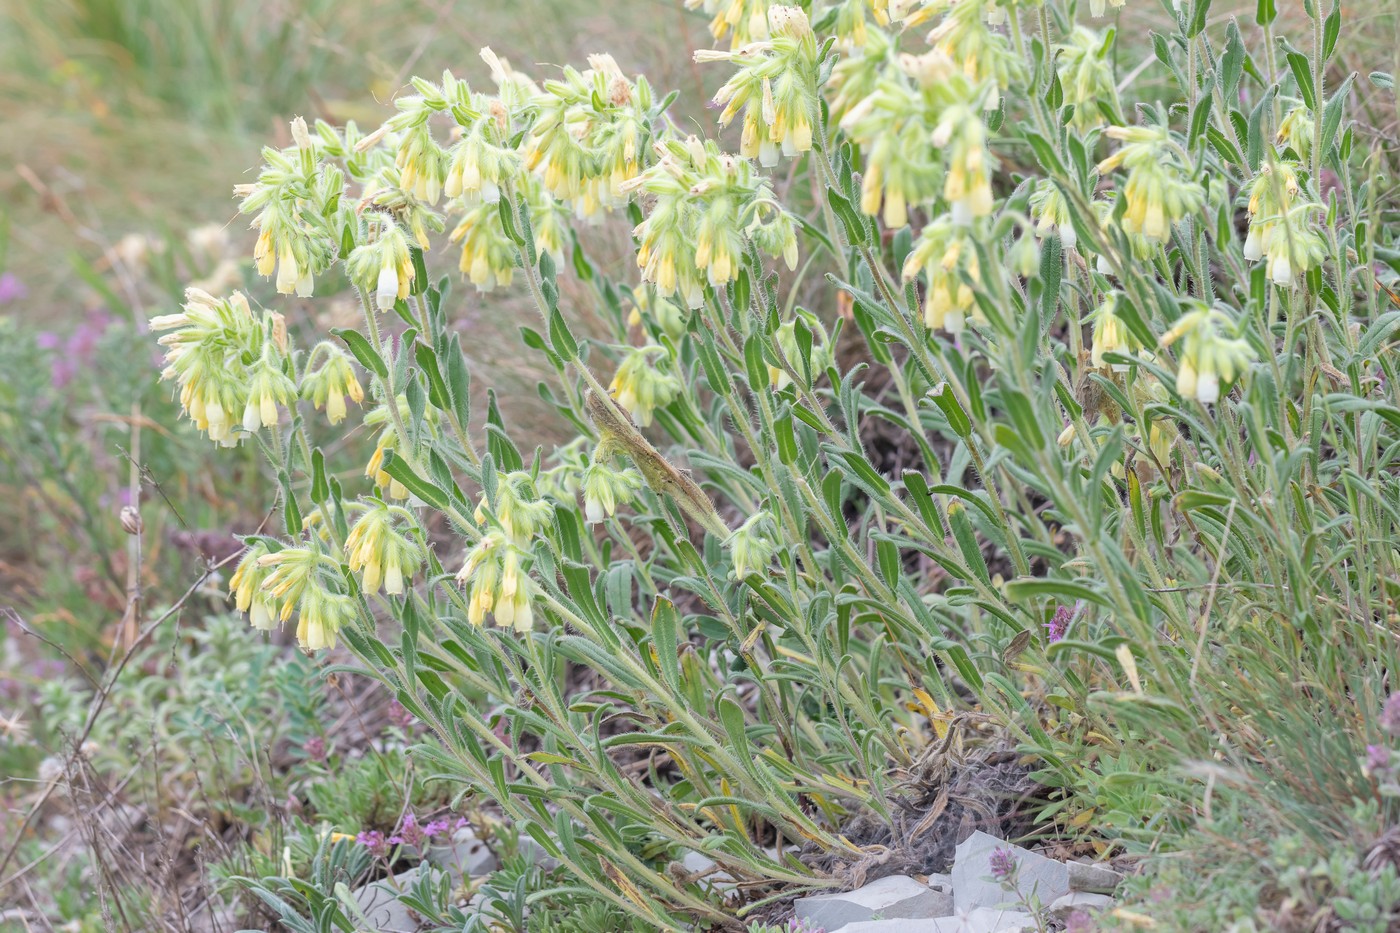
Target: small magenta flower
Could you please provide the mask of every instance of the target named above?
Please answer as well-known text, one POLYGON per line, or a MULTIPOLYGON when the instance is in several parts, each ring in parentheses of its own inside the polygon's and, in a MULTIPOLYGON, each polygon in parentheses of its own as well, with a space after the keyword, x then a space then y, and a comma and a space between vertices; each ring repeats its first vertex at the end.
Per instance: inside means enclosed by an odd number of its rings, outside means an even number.
POLYGON ((1379 721, 1382 728, 1389 734, 1396 737, 1400 737, 1400 692, 1394 692, 1389 696, 1384 705, 1379 721))
POLYGON ((413 715, 396 699, 390 701, 386 711, 386 716, 392 725, 402 730, 408 730, 415 722, 413 715))
POLYGON ((306 741, 303 747, 303 750, 309 759, 320 762, 325 762, 328 752, 327 746, 324 738, 320 736, 313 736, 306 741))
POLYGON ((1386 776, 1390 767, 1391 754, 1389 749, 1383 745, 1371 744, 1366 747, 1367 754, 1365 764, 1366 770, 1372 774, 1381 777, 1386 776))
POLYGON ((1018 867, 1014 852, 1010 849, 998 848, 994 850, 989 858, 989 869, 992 879, 1003 885, 1011 883, 1015 877, 1018 867))
POLYGON ((20 279, 12 273, 0 274, 0 305, 6 304, 21 300, 28 295, 28 289, 20 279))
POLYGON ((391 840, 387 839, 381 831, 372 830, 359 832, 355 838, 356 843, 364 847, 374 856, 378 858, 384 858, 388 857, 391 840))
POLYGON ((1054 643, 1064 639, 1069 624, 1072 618, 1072 613, 1068 606, 1061 604, 1057 608, 1050 621, 1045 623, 1047 643, 1054 643))
POLYGON ((416 815, 410 812, 403 817, 400 827, 395 835, 389 838, 388 843, 410 845, 421 852, 432 839, 446 833, 449 825, 446 819, 433 820, 425 824, 420 824, 416 815))
POLYGON ((1092 919, 1086 911, 1074 910, 1065 918, 1065 933, 1090 933, 1095 928, 1092 919))

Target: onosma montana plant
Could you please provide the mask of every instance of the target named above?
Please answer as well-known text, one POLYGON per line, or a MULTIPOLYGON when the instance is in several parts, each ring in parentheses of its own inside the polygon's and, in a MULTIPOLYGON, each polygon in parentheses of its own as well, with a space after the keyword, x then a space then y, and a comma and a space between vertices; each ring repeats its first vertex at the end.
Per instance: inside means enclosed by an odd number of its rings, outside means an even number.
POLYGON ((229 589, 256 629, 291 628, 307 651, 344 645, 435 733, 418 760, 531 835, 584 890, 658 928, 734 927, 736 910, 670 861, 694 849, 742 884, 741 917, 768 896, 849 883, 888 865, 920 866, 912 826, 938 824, 949 780, 976 747, 1008 736, 1037 787, 1032 821, 1045 833, 1092 834, 1102 848, 1172 848, 1204 816, 1230 811, 1258 833, 1295 832, 1326 846, 1346 830, 1346 800, 1374 797, 1376 775, 1361 761, 1395 661, 1400 422, 1385 162, 1348 115, 1357 80, 1335 64, 1342 15, 1307 6, 1287 39, 1270 0, 1240 22, 1209 3, 917 0, 688 0, 709 15, 716 46, 694 57, 723 76, 713 136, 692 135, 673 100, 605 54, 527 75, 483 48, 492 83, 418 79, 374 132, 294 120, 290 148, 264 150, 261 175, 234 190, 258 235, 252 262, 277 288, 264 302, 191 290, 183 310, 154 320, 187 417, 215 443, 259 445, 280 483, 280 533, 251 535, 229 589), (535 307, 518 325, 555 424, 507 425, 493 395, 475 412, 462 310, 518 308, 521 295, 535 307), (353 289, 363 322, 321 336, 305 310, 326 289, 353 289), (635 261, 604 268, 592 246, 615 229, 630 230, 635 261), (1160 28, 1137 50, 1105 14, 1160 28), (374 441, 363 463, 331 440, 352 429, 374 441))

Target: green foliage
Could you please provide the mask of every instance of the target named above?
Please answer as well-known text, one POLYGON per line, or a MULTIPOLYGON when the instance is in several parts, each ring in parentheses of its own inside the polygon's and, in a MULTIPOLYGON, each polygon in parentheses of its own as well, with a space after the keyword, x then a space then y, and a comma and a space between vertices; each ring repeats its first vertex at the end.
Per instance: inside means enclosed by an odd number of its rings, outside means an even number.
MULTIPOLYGON (((1284 878, 1353 923, 1383 924, 1395 870, 1364 868, 1381 895, 1364 894, 1356 857, 1312 857, 1359 828, 1352 807, 1377 795, 1363 760, 1398 652, 1392 637, 1400 414, 1390 295, 1393 195, 1349 114, 1351 83, 1323 80, 1336 25, 1314 8, 1311 53, 1265 38, 1262 72, 1235 23, 1213 36, 1208 2, 1185 6, 1152 42, 1171 100, 1119 104, 1112 80, 1074 80, 1049 43, 1074 35, 1074 6, 1035 5, 1040 36, 1022 34, 1022 3, 1009 4, 1006 32, 989 28, 981 0, 931 6, 933 47, 842 10, 778 8, 715 35, 745 49, 698 56, 735 69, 716 101, 745 122, 738 156, 678 130, 645 82, 603 55, 540 84, 485 52, 497 90, 419 79, 377 132, 294 121, 290 148, 265 150, 263 172, 237 192, 259 235, 254 262, 282 294, 307 298, 347 274, 365 317, 324 354, 363 366, 370 391, 343 379, 333 394, 360 402, 377 446, 358 481, 340 451, 311 438, 313 357, 242 297, 190 292, 183 311, 156 318, 186 413, 214 442, 261 447, 277 477, 283 528, 251 540, 232 589, 259 629, 291 621, 308 651, 343 643, 438 738, 413 749, 418 768, 497 810, 554 860, 593 920, 626 914, 651 929, 739 923, 705 885, 668 865, 679 851, 701 851, 755 896, 842 883, 844 870, 884 853, 846 830, 884 822, 927 789, 900 782, 926 760, 979 741, 957 716, 974 711, 1013 737, 1042 789, 1038 828, 1141 854, 1186 849, 1224 813, 1246 839, 1300 839, 1305 856, 1261 874, 1238 846, 1217 848, 1245 893, 1222 900, 1215 921, 1288 909, 1284 878), (461 245, 460 269, 480 292, 522 286, 538 316, 520 334, 548 376, 538 391, 576 438, 551 452, 504 417, 493 394, 475 423, 457 299, 429 267, 437 230, 461 245), (568 217, 605 223, 609 211, 631 216, 640 282, 592 262, 593 238, 568 217)), ((323 841, 310 889, 273 876, 250 884, 296 930, 340 916, 351 874, 323 841)), ((379 812, 373 763, 312 793, 346 821, 379 812)), ((1078 38, 1078 54, 1106 62, 1116 38, 1078 38)), ((523 909, 522 875, 497 899, 506 913, 523 909)), ((1398 815, 1387 797, 1374 813, 1386 825, 1398 815)))

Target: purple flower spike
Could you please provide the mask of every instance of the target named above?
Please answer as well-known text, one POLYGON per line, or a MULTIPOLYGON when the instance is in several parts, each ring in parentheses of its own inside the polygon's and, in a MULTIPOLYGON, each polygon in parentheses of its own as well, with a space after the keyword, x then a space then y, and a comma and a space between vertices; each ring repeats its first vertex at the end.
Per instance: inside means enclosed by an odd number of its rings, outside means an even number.
POLYGON ((999 883, 1006 883, 1014 878, 1017 868, 1017 862, 1013 851, 1009 849, 998 848, 993 851, 989 859, 989 868, 992 878, 999 883))
POLYGON ((369 850, 372 855, 379 858, 387 857, 391 841, 385 838, 383 833, 377 830, 359 832, 356 837, 356 842, 369 850))
POLYGON ((1057 608, 1051 620, 1045 624, 1047 643, 1054 643, 1064 639, 1069 624, 1072 618, 1072 613, 1068 606, 1061 604, 1057 608))

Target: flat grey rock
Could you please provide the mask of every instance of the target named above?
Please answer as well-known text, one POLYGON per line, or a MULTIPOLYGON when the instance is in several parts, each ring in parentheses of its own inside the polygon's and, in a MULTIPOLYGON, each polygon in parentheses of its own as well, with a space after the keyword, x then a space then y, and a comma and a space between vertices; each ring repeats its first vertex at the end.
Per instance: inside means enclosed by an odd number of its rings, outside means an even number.
MULTIPOLYGON (((355 890, 351 896, 378 933, 417 933, 420 927, 417 921, 406 906, 399 900, 400 892, 411 888, 417 881, 424 866, 419 866, 396 875, 392 881, 380 880, 355 890)), ((425 870, 436 873, 440 871, 429 866, 425 870)))
POLYGON ((846 925, 876 919, 886 920, 929 919, 952 914, 954 898, 945 892, 931 888, 907 876, 897 875, 879 879, 851 892, 816 895, 798 899, 795 904, 795 916, 811 926, 831 931, 846 925))
POLYGON ((717 862, 700 852, 690 850, 685 853, 681 861, 682 866, 688 874, 698 876, 696 881, 702 885, 710 885, 717 893, 727 893, 735 889, 736 884, 732 876, 725 871, 717 870, 717 862))
POLYGON ((1035 897, 1043 906, 1070 892, 1066 864, 1010 844, 980 830, 956 847, 952 874, 956 909, 960 912, 972 912, 979 908, 1001 908, 1018 907, 1020 901, 1035 897), (1008 891, 991 878, 990 858, 997 848, 1010 850, 1017 864, 1017 882, 1015 890, 1008 891))
POLYGON ((1048 910, 1052 917, 1062 921, 1075 911, 1082 911, 1088 913, 1094 913, 1107 909, 1113 905, 1114 899, 1104 894, 1089 892, 1072 891, 1050 903, 1048 910))
POLYGON ((1071 891, 1111 894, 1123 880, 1123 874, 1104 865, 1080 862, 1069 862, 1065 864, 1068 871, 1069 885, 1071 891))
POLYGON ((469 880, 476 879, 498 868, 498 861, 495 854, 484 841, 478 838, 471 828, 463 828, 454 834, 449 844, 430 847, 426 857, 430 863, 469 880))
POLYGON ((518 854, 530 861, 544 871, 552 871, 560 866, 560 861, 547 850, 540 843, 527 833, 522 830, 518 842, 518 854))
POLYGON ((944 933, 944 929, 939 926, 940 919, 884 919, 862 921, 851 923, 828 933, 944 933))
POLYGON ((1021 911, 986 908, 980 908, 958 915, 927 919, 885 919, 854 922, 829 933, 1025 933, 1036 930, 1035 919, 1029 914, 1021 911))

